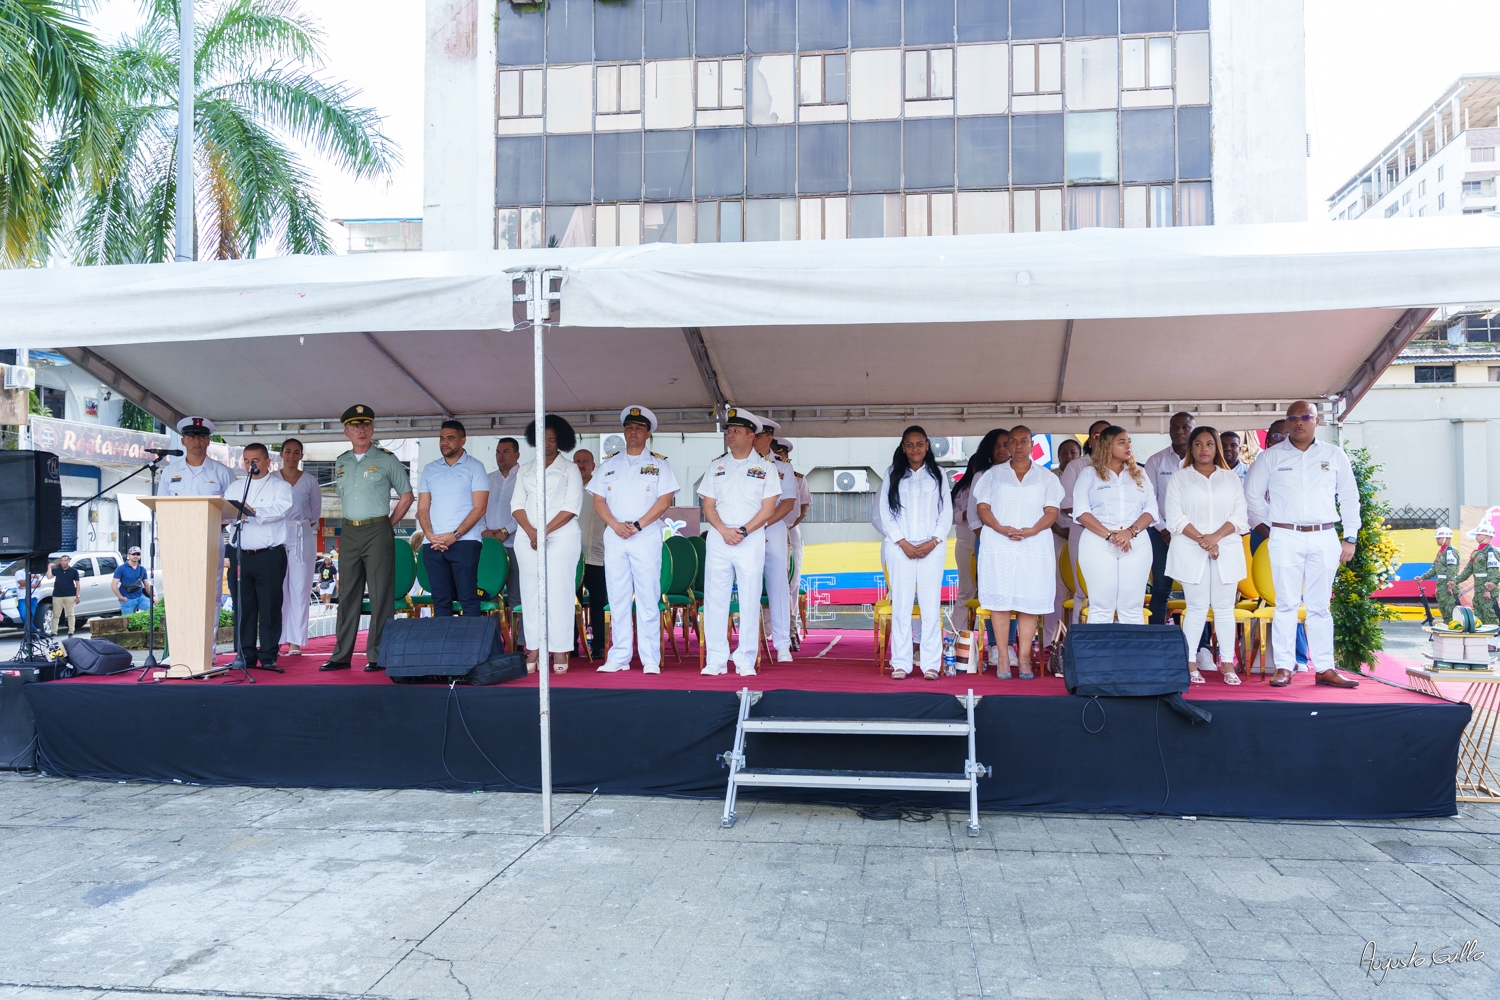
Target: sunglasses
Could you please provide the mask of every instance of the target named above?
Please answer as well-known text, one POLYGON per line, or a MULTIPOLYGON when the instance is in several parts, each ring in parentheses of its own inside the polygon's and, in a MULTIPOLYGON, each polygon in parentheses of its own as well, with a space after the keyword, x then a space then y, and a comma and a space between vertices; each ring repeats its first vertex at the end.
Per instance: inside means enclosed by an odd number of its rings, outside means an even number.
POLYGON ((1291 421, 1309 422, 1317 420, 1317 414, 1301 413, 1303 414, 1290 415, 1284 419, 1291 421))

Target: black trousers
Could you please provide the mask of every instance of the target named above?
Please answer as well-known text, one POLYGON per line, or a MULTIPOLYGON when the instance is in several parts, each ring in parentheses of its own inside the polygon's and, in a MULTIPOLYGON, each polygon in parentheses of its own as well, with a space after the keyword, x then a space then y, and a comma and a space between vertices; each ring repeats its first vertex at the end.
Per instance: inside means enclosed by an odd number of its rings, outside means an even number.
POLYGON ((237 562, 239 574, 239 590, 236 607, 236 624, 243 653, 247 661, 272 664, 277 660, 282 625, 283 585, 287 567, 287 554, 283 545, 263 549, 239 551, 231 549, 231 573, 237 562))
POLYGON ((429 544, 424 544, 421 549, 433 600, 433 617, 453 616, 452 606, 455 601, 459 602, 464 616, 475 617, 481 614, 481 601, 478 595, 477 580, 477 569, 482 549, 482 542, 474 540, 459 540, 444 551, 438 551, 429 544))
MULTIPOLYGON (((593 632, 590 648, 591 655, 597 659, 604 654, 608 641, 604 624, 607 599, 607 582, 604 566, 585 563, 581 587, 578 592, 578 599, 589 608, 589 622, 593 632)), ((630 609, 626 608, 626 613, 630 613, 630 609)))
POLYGON ((1168 604, 1171 588, 1171 581, 1166 572, 1168 542, 1154 526, 1147 529, 1152 548, 1153 558, 1148 623, 1154 625, 1165 624, 1167 620, 1168 604))

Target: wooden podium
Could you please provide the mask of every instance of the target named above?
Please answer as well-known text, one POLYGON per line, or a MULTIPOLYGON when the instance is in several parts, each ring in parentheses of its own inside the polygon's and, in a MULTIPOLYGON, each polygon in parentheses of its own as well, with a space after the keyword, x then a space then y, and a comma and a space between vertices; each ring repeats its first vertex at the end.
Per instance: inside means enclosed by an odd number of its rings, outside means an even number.
POLYGON ((217 496, 142 496, 139 501, 155 512, 164 594, 157 595, 158 603, 170 594, 171 610, 165 623, 172 662, 165 675, 170 678, 198 677, 220 672, 213 667, 220 589, 223 569, 220 541, 224 512, 233 510, 231 503, 217 496))

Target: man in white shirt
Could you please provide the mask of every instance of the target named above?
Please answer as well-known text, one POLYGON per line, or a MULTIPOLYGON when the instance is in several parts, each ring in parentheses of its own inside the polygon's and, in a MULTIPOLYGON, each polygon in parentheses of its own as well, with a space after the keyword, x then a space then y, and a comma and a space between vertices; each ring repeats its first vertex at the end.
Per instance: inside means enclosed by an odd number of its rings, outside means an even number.
POLYGON ((1194 417, 1186 412, 1178 412, 1172 416, 1169 425, 1170 445, 1149 458, 1143 468, 1149 484, 1154 490, 1157 502, 1158 518, 1148 529, 1153 555, 1149 612, 1149 625, 1166 625, 1171 583, 1166 573, 1166 564, 1170 535, 1160 513, 1164 508, 1167 487, 1171 478, 1181 467, 1187 452, 1187 445, 1194 427, 1194 417))
POLYGON ((672 503, 680 484, 665 456, 648 450, 647 444, 658 423, 654 413, 644 406, 629 406, 620 413, 626 448, 608 455, 587 487, 593 511, 604 525, 604 569, 611 612, 612 633, 607 661, 597 669, 601 672, 626 671, 630 666, 634 644, 638 642, 643 671, 648 674, 660 673, 661 649, 660 611, 663 534, 662 516, 672 503), (634 624, 630 612, 634 601, 634 624))
POLYGON ((738 584, 741 621, 738 645, 733 654, 738 675, 755 676, 757 629, 751 625, 758 619, 766 548, 764 526, 772 517, 783 492, 776 467, 754 449, 755 436, 762 426, 761 419, 742 409, 729 408, 725 423, 726 452, 711 463, 698 489, 708 530, 706 543, 704 619, 706 664, 701 673, 708 675, 725 675, 730 654, 727 633, 732 589, 738 584))
POLYGON ((780 425, 769 418, 762 418, 762 428, 755 435, 754 449, 761 457, 772 463, 777 472, 781 492, 779 501, 765 529, 766 551, 763 572, 772 643, 778 662, 789 663, 793 661, 790 649, 789 547, 788 520, 797 503, 795 474, 789 464, 774 457, 770 449, 780 425))
POLYGON ((476 617, 482 613, 476 576, 483 542, 481 535, 489 500, 489 478, 480 461, 465 452, 466 430, 460 421, 449 419, 441 423, 439 439, 440 460, 423 466, 418 485, 418 521, 427 539, 421 551, 432 595, 434 617, 453 616, 453 603, 458 602, 465 616, 476 617))
POLYGON ((1220 434, 1221 450, 1228 468, 1238 476, 1242 484, 1249 470, 1248 463, 1240 461, 1241 443, 1241 438, 1239 434, 1233 431, 1225 431, 1220 434))
POLYGON ((1250 524, 1268 526, 1276 606, 1272 622, 1273 686, 1284 687, 1290 684, 1294 662, 1299 604, 1306 609, 1305 628, 1317 683, 1349 688, 1358 684, 1335 669, 1333 623, 1330 612, 1331 589, 1339 565, 1352 558, 1361 524, 1359 489, 1346 453, 1334 444, 1317 441, 1314 433, 1320 421, 1315 404, 1300 400, 1287 408, 1288 439, 1261 452, 1244 480, 1250 524), (1341 521, 1342 537, 1334 530, 1341 521))
MULTIPOLYGON (((489 474, 489 496, 488 505, 481 533, 482 537, 492 537, 502 542, 508 550, 513 548, 517 526, 511 508, 519 467, 519 442, 513 437, 504 437, 497 442, 495 453, 497 468, 495 472, 489 474)), ((507 575, 507 580, 504 588, 505 600, 510 601, 512 573, 507 575)))
POLYGON ((242 665, 280 671, 277 664, 282 624, 283 586, 287 568, 286 519, 293 506, 292 488, 281 478, 271 476, 269 453, 265 444, 253 443, 245 446, 241 457, 249 476, 232 485, 229 498, 245 504, 243 523, 239 526, 238 545, 231 553, 231 580, 237 579, 235 598, 235 624, 242 665))

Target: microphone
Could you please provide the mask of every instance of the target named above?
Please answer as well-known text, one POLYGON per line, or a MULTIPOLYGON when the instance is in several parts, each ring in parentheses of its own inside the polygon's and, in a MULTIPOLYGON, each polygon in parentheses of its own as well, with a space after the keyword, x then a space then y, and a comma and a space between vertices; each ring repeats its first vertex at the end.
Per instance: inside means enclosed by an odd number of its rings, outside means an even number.
POLYGON ((144 448, 143 451, 162 457, 167 456, 180 456, 184 455, 184 450, 178 449, 144 448))

